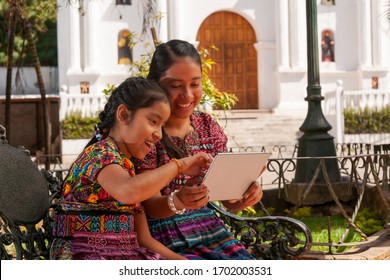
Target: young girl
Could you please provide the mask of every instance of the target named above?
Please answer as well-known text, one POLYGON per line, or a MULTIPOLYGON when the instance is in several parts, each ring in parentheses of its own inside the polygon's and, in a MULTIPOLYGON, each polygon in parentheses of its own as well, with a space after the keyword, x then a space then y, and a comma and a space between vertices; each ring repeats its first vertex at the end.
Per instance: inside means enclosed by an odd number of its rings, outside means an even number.
POLYGON ((157 83, 143 78, 128 78, 113 91, 103 111, 99 114, 100 121, 96 135, 73 163, 64 182, 58 210, 53 223, 53 233, 55 237, 51 249, 51 259, 185 259, 173 252, 151 237, 141 203, 157 192, 179 174, 197 174, 210 163, 211 157, 206 153, 175 160, 148 173, 135 176, 134 167, 130 160, 131 156, 142 160, 162 137, 162 126, 167 120, 170 114, 170 99, 157 83))
MULTIPOLYGON (((141 162, 135 161, 137 172, 145 172, 167 163, 172 159, 206 152, 214 156, 218 153, 227 151, 227 138, 220 127, 209 114, 198 112, 196 108, 202 98, 202 71, 201 60, 198 52, 192 44, 179 40, 173 40, 158 45, 152 59, 148 78, 157 81, 170 95, 172 99, 172 105, 171 114, 164 127, 165 136, 141 162)), ((198 178, 185 175, 180 175, 166 186, 162 191, 144 202, 151 233, 155 238, 174 251, 191 259, 253 259, 253 257, 238 240, 234 238, 221 221, 206 205, 208 201, 207 189, 203 186, 196 186, 198 178), (174 207, 169 207, 167 200, 174 198, 174 207)), ((262 188, 257 182, 249 186, 243 198, 237 201, 223 201, 224 205, 231 211, 237 211, 256 203, 262 198, 262 188)))

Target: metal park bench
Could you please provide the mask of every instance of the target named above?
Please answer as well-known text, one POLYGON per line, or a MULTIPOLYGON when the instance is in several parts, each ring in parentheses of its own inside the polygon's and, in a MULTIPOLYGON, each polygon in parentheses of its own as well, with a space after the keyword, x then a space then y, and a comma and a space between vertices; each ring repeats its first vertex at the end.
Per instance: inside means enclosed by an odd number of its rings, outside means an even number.
MULTIPOLYGON (((1 260, 16 259, 49 259, 49 250, 53 237, 51 233, 51 223, 62 182, 62 173, 44 170, 40 171, 36 165, 31 159, 27 150, 9 145, 5 138, 5 129, 0 125, 0 256, 1 260)), ((232 233, 259 259, 282 259, 297 258, 310 250, 312 239, 309 229, 301 222, 291 218, 279 216, 270 216, 255 218, 238 217, 224 210, 214 202, 210 202, 209 206, 215 210, 216 215, 220 216, 232 233)))

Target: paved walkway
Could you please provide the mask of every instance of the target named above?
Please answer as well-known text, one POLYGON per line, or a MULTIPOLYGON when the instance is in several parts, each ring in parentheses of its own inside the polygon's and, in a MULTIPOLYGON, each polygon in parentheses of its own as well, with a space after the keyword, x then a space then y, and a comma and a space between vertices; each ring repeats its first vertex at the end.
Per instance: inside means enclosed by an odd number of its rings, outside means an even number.
POLYGON ((236 110, 234 111, 217 111, 215 112, 220 124, 228 138, 229 142, 228 147, 263 146, 286 145, 296 145, 298 135, 300 135, 299 127, 303 124, 306 115, 289 115, 277 114, 255 110, 236 110))
POLYGON ((341 254, 329 254, 321 252, 310 252, 300 259, 307 260, 390 260, 390 227, 387 228, 369 237, 368 240, 369 242, 356 248, 347 251, 341 254))

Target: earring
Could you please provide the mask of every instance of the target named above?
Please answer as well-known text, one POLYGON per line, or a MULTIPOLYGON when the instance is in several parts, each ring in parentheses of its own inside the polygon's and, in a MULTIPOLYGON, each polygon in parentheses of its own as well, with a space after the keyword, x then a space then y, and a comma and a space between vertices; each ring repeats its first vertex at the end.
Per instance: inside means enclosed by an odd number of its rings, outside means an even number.
POLYGON ((98 141, 102 140, 103 134, 101 130, 101 125, 102 123, 100 122, 96 124, 95 127, 95 136, 98 141))

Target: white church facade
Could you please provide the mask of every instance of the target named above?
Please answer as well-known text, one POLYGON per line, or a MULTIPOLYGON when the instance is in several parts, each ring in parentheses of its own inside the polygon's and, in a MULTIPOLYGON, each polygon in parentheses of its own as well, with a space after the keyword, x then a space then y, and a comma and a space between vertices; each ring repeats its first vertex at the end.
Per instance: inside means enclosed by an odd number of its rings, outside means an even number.
MULTIPOLYGON (((292 127, 292 134, 278 131, 277 139, 282 134, 288 135, 287 139, 293 139, 307 113, 307 67, 306 0, 82 0, 78 1, 57 0, 58 8, 57 26, 58 48, 58 67, 44 67, 43 73, 47 95, 56 100, 60 100, 59 117, 55 122, 61 122, 67 113, 81 110, 83 114, 95 114, 102 109, 106 100, 102 92, 108 84, 116 85, 132 74, 129 62, 138 62, 147 51, 143 44, 139 43, 129 49, 127 40, 129 33, 142 34, 144 26, 146 31, 144 43, 149 43, 149 51, 154 42, 149 27, 155 27, 158 40, 180 39, 189 41, 199 48, 207 48, 213 43, 219 50, 211 54, 216 63, 211 78, 221 90, 236 94, 239 100, 232 113, 241 116, 253 112, 262 114, 260 124, 266 123, 265 116, 273 120, 283 117, 283 126, 292 127), (151 5, 155 5, 153 13, 146 13, 151 5), (286 119, 297 122, 286 126, 286 119)), ((370 98, 377 102, 379 94, 387 99, 382 106, 389 104, 390 78, 390 21, 385 17, 389 0, 317 0, 318 64, 322 94, 325 98, 323 105, 333 98, 333 109, 341 88, 346 91, 357 90, 364 91, 366 101, 357 103, 364 105, 370 103, 370 98)), ((23 69, 26 96, 13 96, 13 98, 39 98, 34 69, 23 69)), ((343 142, 343 115, 323 111, 333 128, 330 132, 339 142, 343 142)), ((260 143, 265 142, 262 128, 255 128, 257 135, 241 133, 244 140, 236 139, 241 144, 249 138, 260 143)), ((0 67, 0 85, 5 85, 6 69, 0 67)), ((233 135, 236 129, 230 121, 230 126, 233 135)))
MULTIPOLYGON (((162 16, 155 26, 159 40, 182 39, 190 42, 197 46, 206 48, 213 43, 219 50, 213 58, 217 63, 218 70, 214 80, 219 88, 236 94, 240 101, 238 109, 256 109, 280 112, 299 110, 307 106, 304 100, 306 96, 307 77, 306 1, 300 0, 155 0, 155 10, 162 16)), ((134 0, 81 1, 82 5, 67 5, 65 0, 58 0, 58 57, 59 88, 68 93, 83 93, 95 94, 100 93, 109 84, 117 84, 130 74, 128 62, 121 60, 120 42, 121 36, 127 32, 141 34, 143 26, 145 3, 150 1, 134 0)), ((343 81, 344 89, 387 88, 389 84, 390 52, 390 38, 388 24, 383 17, 387 2, 382 0, 344 0, 332 1, 317 0, 318 24, 318 43, 320 78, 322 93, 335 90, 337 80, 343 81)), ((137 61, 146 52, 142 44, 137 44, 131 50, 126 59, 137 61)), ((152 42, 150 30, 146 30, 146 41, 152 42)))

